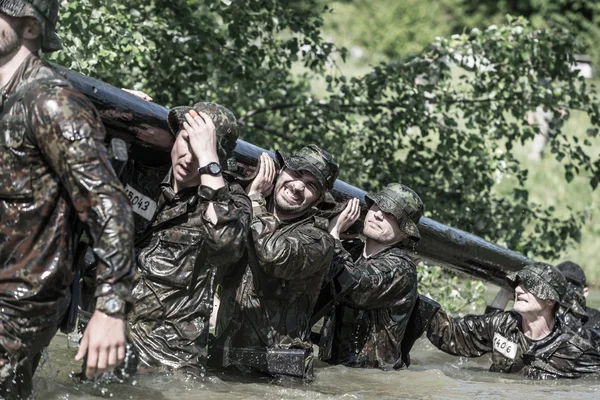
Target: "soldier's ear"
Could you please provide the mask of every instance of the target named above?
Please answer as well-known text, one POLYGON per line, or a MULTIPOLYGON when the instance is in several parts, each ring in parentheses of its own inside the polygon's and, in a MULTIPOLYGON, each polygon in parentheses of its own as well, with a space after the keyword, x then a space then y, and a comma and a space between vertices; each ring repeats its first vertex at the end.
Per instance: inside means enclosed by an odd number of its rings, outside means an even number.
POLYGON ((41 26, 38 20, 34 18, 30 17, 26 17, 22 27, 22 34, 24 39, 32 40, 41 39, 41 26))

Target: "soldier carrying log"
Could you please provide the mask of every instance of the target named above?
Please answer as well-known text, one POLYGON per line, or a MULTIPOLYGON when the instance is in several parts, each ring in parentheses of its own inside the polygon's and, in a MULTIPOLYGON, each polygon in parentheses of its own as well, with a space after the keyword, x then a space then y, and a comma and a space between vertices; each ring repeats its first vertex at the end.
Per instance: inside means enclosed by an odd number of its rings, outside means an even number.
POLYGON ((333 269, 347 268, 357 283, 325 319, 320 347, 320 358, 332 364, 343 364, 349 366, 388 369, 400 369, 408 364, 408 354, 403 354, 401 344, 417 299, 417 271, 411 254, 400 245, 407 238, 417 242, 420 238, 418 223, 423 213, 423 203, 417 194, 406 186, 394 182, 380 192, 366 195, 367 204, 370 208, 365 218, 363 231, 366 241, 361 245, 356 259, 342 245, 339 238, 359 217, 359 199, 351 199, 345 210, 330 222, 330 232, 336 239, 336 252, 333 269))
POLYGON ((244 370, 249 369, 274 374, 279 365, 284 369, 293 368, 285 361, 280 365, 269 358, 275 351, 285 359, 286 355, 294 358, 295 350, 307 353, 306 358, 299 357, 300 368, 297 375, 302 376, 305 363, 310 364, 312 345, 310 341, 311 326, 310 319, 323 279, 329 270, 334 250, 334 239, 328 232, 328 220, 316 215, 332 188, 338 174, 338 166, 331 155, 315 145, 308 145, 295 154, 276 152, 282 169, 278 172, 272 159, 265 153, 261 156, 257 176, 246 189, 252 201, 253 213, 247 252, 241 261, 244 267, 237 276, 232 276, 223 281, 223 295, 221 299, 211 362, 222 361, 221 366, 234 365, 244 370))
POLYGON ((140 359, 142 367, 157 369, 161 367, 180 371, 195 377, 204 376, 209 323, 216 284, 241 257, 246 245, 251 213, 251 203, 240 184, 226 182, 223 175, 238 135, 236 118, 231 111, 217 104, 202 102, 192 107, 175 107, 169 114, 169 123, 176 140, 171 152, 172 169, 160 185, 161 194, 158 200, 158 210, 151 223, 140 239, 139 276, 133 290, 135 306, 128 322, 129 336, 140 359))
MULTIPOLYGON (((557 315, 561 302, 567 290, 567 281, 557 268, 540 262, 526 266, 523 270, 509 275, 506 280, 514 290, 514 310, 507 312, 496 310, 483 315, 468 315, 463 318, 452 318, 442 309, 435 315, 429 327, 427 335, 432 344, 447 353, 459 356, 478 357, 488 353, 492 354, 491 372, 515 373, 534 379, 577 378, 587 374, 600 372, 600 355, 593 342, 581 337, 571 330, 557 315)), ((492 305, 496 308, 504 309, 509 297, 501 299, 497 297, 492 305)))

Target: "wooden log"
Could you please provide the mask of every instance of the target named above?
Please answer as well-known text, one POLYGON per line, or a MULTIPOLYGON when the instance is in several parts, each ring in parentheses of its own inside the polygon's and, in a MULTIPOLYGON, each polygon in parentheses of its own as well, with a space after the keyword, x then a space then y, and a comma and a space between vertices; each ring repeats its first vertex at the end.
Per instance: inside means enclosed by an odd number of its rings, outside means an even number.
MULTIPOLYGON (((103 82, 56 65, 56 69, 72 83, 74 87, 86 95, 98 109, 109 134, 123 139, 130 144, 130 157, 152 167, 170 163, 169 153, 174 141, 167 124, 168 109, 160 105, 148 102, 103 82)), ((519 270, 533 261, 521 254, 489 242, 473 234, 440 223, 428 218, 423 217, 419 225, 422 238, 415 249, 419 256, 428 261, 501 286, 506 286, 504 279, 507 273, 519 270)), ((249 166, 256 165, 257 157, 266 150, 239 139, 235 151, 237 159, 241 164, 249 166)), ((338 202, 353 197, 360 198, 363 207, 365 191, 338 180, 333 188, 333 194, 338 202)))

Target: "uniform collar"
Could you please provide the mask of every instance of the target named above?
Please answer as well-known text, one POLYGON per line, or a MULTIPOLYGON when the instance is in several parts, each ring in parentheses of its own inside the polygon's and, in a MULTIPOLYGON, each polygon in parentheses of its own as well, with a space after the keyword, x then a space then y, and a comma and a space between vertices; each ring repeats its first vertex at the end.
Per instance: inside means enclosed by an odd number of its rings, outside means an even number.
POLYGON ((189 187, 182 190, 176 193, 173 188, 173 175, 172 168, 170 168, 168 173, 160 185, 160 188, 162 195, 167 203, 170 203, 186 199, 198 193, 198 186, 189 187))
POLYGON ((396 243, 384 248, 377 252, 368 256, 366 254, 366 243, 364 243, 362 251, 361 258, 365 260, 372 259, 380 257, 394 249, 401 250, 401 246, 400 243, 396 243))
POLYGON ((29 78, 28 73, 34 66, 38 64, 42 64, 41 59, 35 54, 30 54, 21 64, 17 69, 7 84, 1 89, 2 99, 3 104, 10 96, 13 93, 18 89, 18 87, 28 83, 29 78))

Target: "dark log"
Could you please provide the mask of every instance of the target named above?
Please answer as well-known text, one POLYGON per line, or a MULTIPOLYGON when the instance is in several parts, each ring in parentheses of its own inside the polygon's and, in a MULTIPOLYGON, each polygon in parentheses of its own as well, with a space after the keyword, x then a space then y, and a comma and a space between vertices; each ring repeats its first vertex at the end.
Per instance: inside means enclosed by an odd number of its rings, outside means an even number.
MULTIPOLYGON (((130 144, 130 157, 148 165, 157 166, 169 163, 169 152, 174 141, 167 124, 168 109, 160 105, 148 102, 105 83, 56 65, 57 70, 70 81, 73 86, 86 95, 98 109, 109 134, 121 138, 130 144)), ((519 270, 532 261, 521 254, 494 244, 467 232, 444 225, 428 218, 422 218, 419 227, 422 237, 416 249, 420 257, 431 262, 504 287, 506 273, 519 270)), ((235 151, 240 163, 254 166, 258 157, 265 150, 239 139, 235 151)), ((352 197, 359 198, 364 206, 364 191, 341 181, 337 181, 334 188, 334 197, 340 201, 352 197)))

